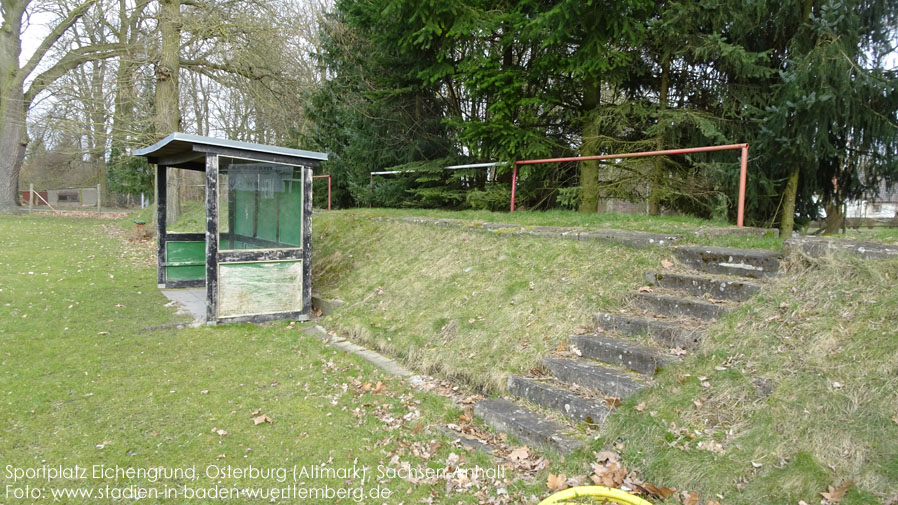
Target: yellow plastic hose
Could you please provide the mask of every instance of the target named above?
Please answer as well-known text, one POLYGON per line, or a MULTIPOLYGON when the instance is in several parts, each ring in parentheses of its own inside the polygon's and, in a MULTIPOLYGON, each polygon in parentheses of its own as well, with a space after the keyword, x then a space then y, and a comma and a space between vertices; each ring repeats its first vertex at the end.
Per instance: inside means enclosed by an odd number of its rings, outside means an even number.
POLYGON ((582 486, 563 490, 555 493, 543 500, 537 505, 574 504, 579 502, 569 501, 579 498, 591 498, 591 503, 602 503, 599 499, 613 500, 621 505, 652 505, 651 503, 643 499, 621 490, 600 486, 582 486))

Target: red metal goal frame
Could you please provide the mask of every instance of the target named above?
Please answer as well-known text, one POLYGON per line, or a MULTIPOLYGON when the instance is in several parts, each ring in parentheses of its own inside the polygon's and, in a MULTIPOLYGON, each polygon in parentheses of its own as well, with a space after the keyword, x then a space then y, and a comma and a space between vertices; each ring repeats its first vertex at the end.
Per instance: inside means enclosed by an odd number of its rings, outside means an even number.
POLYGON ((739 189, 737 215, 737 226, 742 227, 744 223, 744 209, 747 174, 747 164, 749 143, 736 144, 664 150, 644 152, 576 157, 568 157, 515 161, 513 169, 510 212, 514 212, 515 206, 516 185, 519 166, 526 165, 565 162, 573 162, 642 157, 664 155, 674 155, 729 150, 741 150, 739 189))
POLYGON ((328 193, 327 206, 327 210, 331 210, 331 176, 329 175, 313 175, 312 178, 327 178, 328 193))

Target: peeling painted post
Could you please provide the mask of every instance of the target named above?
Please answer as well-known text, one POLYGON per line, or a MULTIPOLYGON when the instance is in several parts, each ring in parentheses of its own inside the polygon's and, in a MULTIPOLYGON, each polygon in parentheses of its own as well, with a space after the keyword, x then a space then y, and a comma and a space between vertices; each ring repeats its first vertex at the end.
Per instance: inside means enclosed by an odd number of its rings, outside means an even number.
POLYGON ((219 156, 214 153, 206 153, 206 165, 205 176, 206 198, 205 202, 206 212, 206 228, 205 235, 206 257, 206 273, 205 277, 206 293, 206 324, 216 324, 218 317, 218 217, 218 188, 219 156))
POLYGON ((165 253, 166 213, 167 183, 166 179, 167 175, 168 167, 164 165, 158 165, 156 172, 156 188, 157 192, 156 205, 157 267, 157 283, 160 288, 165 288, 165 253))
POLYGON ((98 217, 100 217, 102 212, 101 191, 101 185, 97 184, 96 188, 97 202, 97 207, 98 217))
POLYGON ((312 199, 312 169, 308 168, 303 168, 303 200, 301 221, 302 223, 302 248, 303 266, 302 293, 302 312, 305 314, 311 314, 311 281, 312 277, 311 258, 312 199))
POLYGON ((30 183, 29 186, 29 200, 28 198, 29 213, 33 213, 33 206, 34 194, 33 183, 30 183))

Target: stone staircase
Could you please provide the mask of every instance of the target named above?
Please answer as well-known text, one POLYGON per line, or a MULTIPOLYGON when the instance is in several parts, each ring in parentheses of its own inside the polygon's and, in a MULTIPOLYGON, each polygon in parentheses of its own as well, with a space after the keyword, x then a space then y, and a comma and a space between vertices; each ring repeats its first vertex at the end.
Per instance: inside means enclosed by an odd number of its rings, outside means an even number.
POLYGON ((639 289, 624 313, 594 313, 593 324, 595 333, 571 336, 570 351, 542 359, 542 366, 547 375, 532 377, 510 376, 506 388, 511 398, 489 398, 475 405, 474 414, 497 430, 514 436, 523 443, 566 453, 575 451, 587 442, 573 435, 572 423, 586 423, 595 427, 600 426, 618 402, 651 385, 654 374, 661 368, 677 363, 682 355, 699 347, 707 326, 759 291, 763 280, 777 274, 782 255, 772 251, 703 247, 677 247, 673 252, 680 266, 645 273, 647 286, 639 289))

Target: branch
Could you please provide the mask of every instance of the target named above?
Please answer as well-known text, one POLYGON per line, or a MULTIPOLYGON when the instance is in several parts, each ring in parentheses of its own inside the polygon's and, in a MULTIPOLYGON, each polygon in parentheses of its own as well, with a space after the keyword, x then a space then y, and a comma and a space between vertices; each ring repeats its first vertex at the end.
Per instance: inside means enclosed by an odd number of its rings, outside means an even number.
POLYGON ((94 4, 98 0, 86 0, 74 9, 57 25, 52 30, 44 39, 26 64, 17 72, 17 76, 23 81, 33 72, 52 45, 86 12, 88 8, 94 4))
POLYGON ((196 60, 192 60, 181 58, 180 63, 182 67, 189 68, 210 77, 215 77, 208 71, 219 71, 230 74, 241 76, 250 80, 257 81, 268 78, 278 78, 277 74, 273 72, 257 72, 263 70, 264 66, 257 67, 252 65, 248 68, 241 64, 227 63, 221 64, 212 62, 205 59, 196 60))
POLYGON ((117 44, 97 44, 71 50, 66 55, 50 68, 35 77, 24 96, 26 111, 37 95, 64 74, 86 62, 102 60, 116 57, 125 53, 126 45, 117 44))

